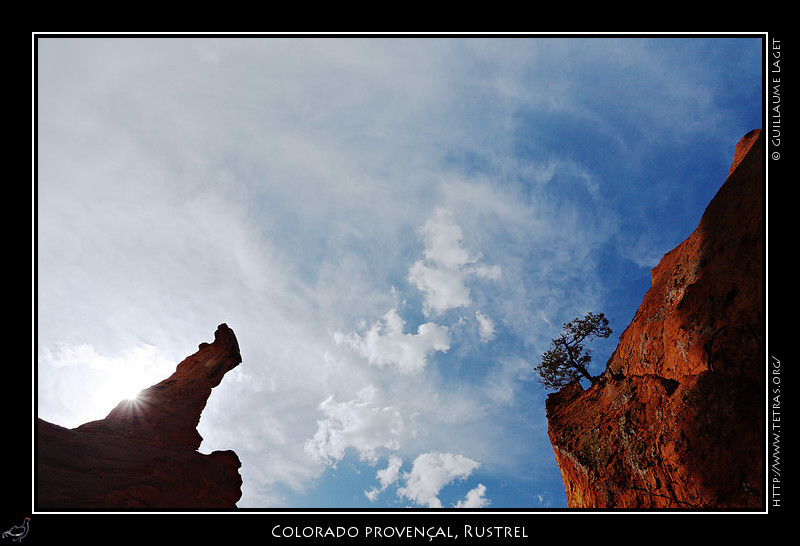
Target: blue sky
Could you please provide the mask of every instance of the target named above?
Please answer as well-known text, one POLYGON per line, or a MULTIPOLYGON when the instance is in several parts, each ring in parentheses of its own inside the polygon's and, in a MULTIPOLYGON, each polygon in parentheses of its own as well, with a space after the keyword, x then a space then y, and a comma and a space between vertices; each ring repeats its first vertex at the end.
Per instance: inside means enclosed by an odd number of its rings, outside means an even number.
POLYGON ((543 392, 531 370, 565 322, 590 311, 606 313, 615 334, 593 345, 593 373, 600 373, 648 287, 651 267, 690 233, 726 176, 738 138, 762 124, 761 40, 757 37, 595 37, 325 37, 39 38, 37 42, 36 351, 38 416, 69 428, 104 416, 123 398, 168 376, 223 321, 237 333, 244 360, 214 391, 201 418, 202 452, 232 448, 242 460, 243 508, 399 508, 416 507, 561 508, 567 502, 547 434, 543 392))

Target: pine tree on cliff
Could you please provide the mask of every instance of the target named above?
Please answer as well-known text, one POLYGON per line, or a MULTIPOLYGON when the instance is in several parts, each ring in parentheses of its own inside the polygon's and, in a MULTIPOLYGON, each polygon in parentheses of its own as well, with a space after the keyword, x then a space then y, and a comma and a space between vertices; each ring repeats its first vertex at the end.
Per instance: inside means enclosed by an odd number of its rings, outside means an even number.
POLYGON ((608 338, 612 332, 608 322, 603 313, 596 314, 589 312, 583 319, 577 318, 565 324, 561 335, 552 340, 553 347, 546 351, 542 356, 542 363, 534 368, 539 374, 539 381, 545 388, 558 389, 582 377, 588 379, 593 385, 597 378, 588 373, 588 366, 591 361, 590 352, 584 348, 583 343, 597 337, 608 338))

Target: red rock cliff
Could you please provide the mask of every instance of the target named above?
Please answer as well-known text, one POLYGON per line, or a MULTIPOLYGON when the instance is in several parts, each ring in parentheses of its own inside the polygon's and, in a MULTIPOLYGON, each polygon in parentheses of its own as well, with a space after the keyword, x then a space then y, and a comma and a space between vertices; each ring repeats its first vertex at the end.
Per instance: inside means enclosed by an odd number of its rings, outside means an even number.
POLYGON ((738 144, 727 180, 707 207, 696 230, 682 243, 664 256, 651 273, 651 286, 597 383, 584 391, 577 382, 548 397, 546 404, 550 438, 563 479, 570 508, 758 508, 763 506, 765 319, 764 303, 765 227, 764 217, 763 138, 760 129, 746 134, 738 144))
POLYGON ((71 430, 37 419, 35 505, 37 510, 148 508, 234 508, 241 495, 240 461, 234 451, 216 451, 207 455, 197 452, 202 440, 196 428, 212 388, 218 385, 225 374, 242 361, 235 335, 227 325, 223 324, 216 330, 213 343, 202 343, 196 353, 186 358, 169 378, 140 392, 136 399, 122 401, 104 419, 87 423, 71 430))

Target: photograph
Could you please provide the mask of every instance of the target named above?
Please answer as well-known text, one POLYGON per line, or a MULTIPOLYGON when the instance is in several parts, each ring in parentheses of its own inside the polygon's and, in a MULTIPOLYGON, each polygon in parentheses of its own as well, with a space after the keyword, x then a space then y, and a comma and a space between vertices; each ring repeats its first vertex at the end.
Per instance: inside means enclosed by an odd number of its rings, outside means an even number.
POLYGON ((782 39, 767 32, 649 33, 44 33, 31 33, 32 361, 18 381, 30 385, 31 403, 12 416, 30 435, 0 525, 4 542, 25 545, 96 527, 87 539, 175 537, 236 543, 258 530, 260 541, 533 543, 551 517, 564 533, 617 516, 659 524, 717 516, 757 527, 781 510, 780 415, 784 347, 770 350, 767 328, 768 186, 781 172, 782 39))

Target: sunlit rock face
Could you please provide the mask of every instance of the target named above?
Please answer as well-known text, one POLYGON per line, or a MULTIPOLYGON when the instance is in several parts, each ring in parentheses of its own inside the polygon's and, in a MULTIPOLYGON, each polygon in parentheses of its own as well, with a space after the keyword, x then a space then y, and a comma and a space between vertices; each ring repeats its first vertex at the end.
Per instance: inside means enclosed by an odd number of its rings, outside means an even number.
POLYGON ((758 508, 763 506, 765 319, 764 300, 765 242, 763 156, 764 143, 760 129, 746 134, 737 145, 728 177, 707 208, 696 230, 680 245, 665 255, 651 273, 651 286, 630 325, 625 330, 598 383, 585 390, 577 382, 548 397, 546 405, 549 435, 563 478, 569 507, 616 508, 758 508))
POLYGON ((122 401, 104 419, 86 423, 72 430, 37 419, 35 494, 35 507, 40 510, 81 510, 147 508, 200 508, 233 509, 241 496, 240 462, 234 451, 216 451, 206 455, 197 451, 202 441, 196 427, 212 389, 220 383, 224 375, 242 361, 236 337, 227 325, 221 324, 215 332, 213 343, 202 343, 198 351, 181 362, 169 378, 140 392, 136 398, 122 401))

